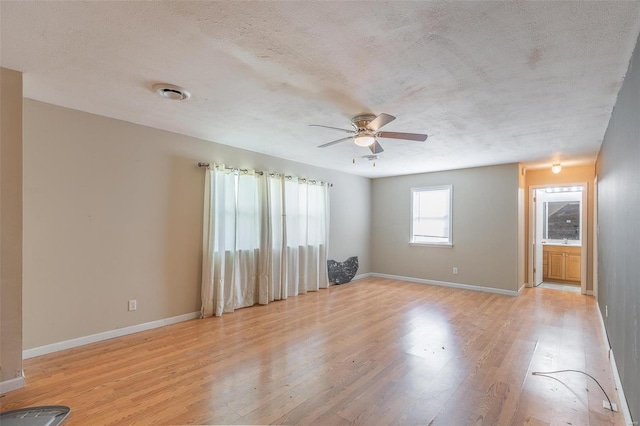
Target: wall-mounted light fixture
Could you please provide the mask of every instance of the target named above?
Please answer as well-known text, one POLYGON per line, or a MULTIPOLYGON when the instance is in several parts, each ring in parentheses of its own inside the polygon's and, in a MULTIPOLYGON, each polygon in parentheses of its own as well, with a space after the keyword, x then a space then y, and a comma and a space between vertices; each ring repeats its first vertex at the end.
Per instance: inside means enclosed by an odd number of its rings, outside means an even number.
POLYGON ((560 172, 562 168, 561 163, 554 163, 551 168, 551 171, 555 174, 561 173, 560 172))

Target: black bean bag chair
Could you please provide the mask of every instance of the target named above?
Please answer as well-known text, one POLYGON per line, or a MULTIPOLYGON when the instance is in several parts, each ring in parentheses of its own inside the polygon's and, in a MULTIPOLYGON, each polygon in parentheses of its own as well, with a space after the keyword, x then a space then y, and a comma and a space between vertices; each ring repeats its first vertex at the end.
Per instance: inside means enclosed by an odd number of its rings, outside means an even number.
POLYGON ((334 260, 327 260, 328 270, 328 275, 329 281, 338 284, 343 284, 351 281, 357 272, 359 266, 357 256, 349 257, 345 262, 337 262, 334 260))

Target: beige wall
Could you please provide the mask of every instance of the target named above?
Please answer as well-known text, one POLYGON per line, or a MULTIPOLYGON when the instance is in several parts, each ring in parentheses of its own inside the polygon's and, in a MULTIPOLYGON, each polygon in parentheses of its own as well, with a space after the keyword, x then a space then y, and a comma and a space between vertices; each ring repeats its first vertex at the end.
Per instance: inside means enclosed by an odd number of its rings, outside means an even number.
POLYGON ((197 161, 220 162, 239 167, 288 173, 332 182, 330 258, 341 260, 354 255, 360 256, 360 273, 370 272, 370 233, 371 183, 369 179, 310 166, 155 129, 25 99, 24 112, 24 348, 28 349, 83 336, 198 311, 200 306, 201 239, 204 171, 196 166, 197 161), (138 311, 127 312, 127 299, 138 299, 138 311))
POLYGON ((372 248, 373 270, 378 273, 479 286, 503 290, 518 291, 518 164, 505 165, 375 179, 373 183, 373 229, 372 248), (453 248, 409 246, 410 223, 410 191, 412 187, 453 184, 453 248), (453 275, 452 267, 458 267, 459 275, 453 275))
POLYGON ((526 230, 525 241, 525 257, 527 265, 527 281, 529 276, 530 223, 529 225, 530 207, 530 191, 532 186, 580 183, 587 183, 588 187, 587 200, 587 227, 585 228, 587 232, 587 291, 591 291, 593 283, 593 235, 592 228, 593 218, 594 196, 593 187, 595 176, 595 165, 587 165, 589 166, 569 167, 563 167, 560 173, 556 175, 551 172, 550 168, 537 170, 527 170, 525 176, 527 188, 526 196, 525 217, 526 230))
POLYGON ((22 162, 22 73, 0 67, 0 310, 0 383, 21 376, 22 366, 22 162))

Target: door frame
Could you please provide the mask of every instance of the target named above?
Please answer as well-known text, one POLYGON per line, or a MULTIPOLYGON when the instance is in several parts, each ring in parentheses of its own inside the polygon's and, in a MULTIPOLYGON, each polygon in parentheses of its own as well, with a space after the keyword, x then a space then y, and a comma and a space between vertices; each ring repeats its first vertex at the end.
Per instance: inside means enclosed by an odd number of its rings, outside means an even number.
MULTIPOLYGON (((537 244, 532 244, 533 255, 532 259, 533 263, 533 268, 532 283, 534 287, 538 285, 536 278, 537 276, 541 277, 541 282, 543 281, 544 263, 543 247, 537 247, 537 244), (535 258, 540 253, 540 259, 535 258), (538 267, 540 267, 541 271, 537 271, 538 267)), ((533 236, 531 242, 536 241, 539 234, 539 228, 541 228, 541 219, 538 217, 541 210, 540 205, 537 201, 536 194, 537 188, 532 191, 534 192, 532 200, 534 213, 532 217, 533 218, 532 231, 533 236)))
POLYGON ((592 249, 593 257, 593 264, 592 287, 592 295, 596 298, 596 302, 598 298, 598 231, 598 176, 596 175, 594 179, 593 194, 593 220, 592 239, 593 245, 592 249))
POLYGON ((536 212, 534 206, 534 200, 535 190, 540 189, 556 187, 565 187, 578 186, 582 187, 581 216, 582 216, 581 231, 581 239, 582 243, 581 250, 581 294, 587 295, 587 267, 588 261, 587 257, 588 251, 588 229, 589 224, 588 217, 588 201, 589 203, 588 191, 589 187, 587 182, 578 182, 576 183, 552 183, 529 186, 529 221, 528 225, 529 229, 528 272, 528 287, 533 287, 534 278, 533 274, 535 245, 535 228, 536 212))

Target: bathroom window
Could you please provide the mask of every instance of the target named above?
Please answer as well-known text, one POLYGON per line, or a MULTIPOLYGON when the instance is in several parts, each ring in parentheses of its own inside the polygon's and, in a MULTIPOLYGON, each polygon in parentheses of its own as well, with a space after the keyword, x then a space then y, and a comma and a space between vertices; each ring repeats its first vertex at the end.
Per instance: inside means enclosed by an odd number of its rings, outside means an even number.
POLYGON ((581 238, 581 200, 567 200, 565 201, 548 201, 544 202, 543 207, 544 220, 543 225, 543 237, 547 242, 566 243, 579 243, 581 238))

